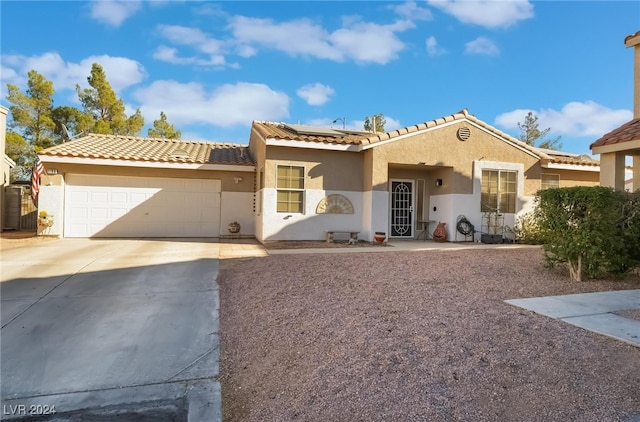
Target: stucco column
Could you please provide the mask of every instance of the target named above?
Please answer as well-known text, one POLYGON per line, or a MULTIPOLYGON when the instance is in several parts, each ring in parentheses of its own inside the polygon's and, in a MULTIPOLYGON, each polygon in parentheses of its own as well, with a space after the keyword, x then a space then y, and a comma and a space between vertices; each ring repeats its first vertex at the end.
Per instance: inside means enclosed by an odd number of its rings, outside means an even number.
POLYGON ((634 47, 634 110, 634 119, 640 118, 640 45, 636 44, 634 47))
POLYGON ((625 154, 622 152, 613 152, 609 153, 602 153, 600 161, 600 185, 614 188, 616 190, 623 191, 625 183, 625 154))

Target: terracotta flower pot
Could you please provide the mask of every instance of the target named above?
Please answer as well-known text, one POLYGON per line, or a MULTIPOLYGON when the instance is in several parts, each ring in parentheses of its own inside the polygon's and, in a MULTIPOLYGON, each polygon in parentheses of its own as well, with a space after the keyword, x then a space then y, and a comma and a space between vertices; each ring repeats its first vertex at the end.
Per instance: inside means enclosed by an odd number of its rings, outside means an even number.
POLYGON ((375 232, 374 237, 376 243, 383 243, 386 239, 386 233, 382 232, 375 232))
POLYGON ((446 223, 442 222, 440 222, 436 228, 433 233, 433 240, 437 242, 446 242, 447 240, 447 233, 445 227, 446 223))

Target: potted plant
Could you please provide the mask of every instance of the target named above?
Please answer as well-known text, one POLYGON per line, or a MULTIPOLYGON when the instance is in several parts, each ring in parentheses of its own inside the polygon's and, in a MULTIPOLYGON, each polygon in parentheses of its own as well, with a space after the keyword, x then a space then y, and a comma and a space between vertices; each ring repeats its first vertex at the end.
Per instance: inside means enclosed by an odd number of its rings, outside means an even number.
POLYGON ((374 238, 377 244, 378 243, 383 243, 386 239, 386 233, 384 232, 375 232, 374 234, 374 238))
POLYGON ((229 233, 234 234, 236 234, 240 232, 241 228, 240 224, 236 221, 234 221, 228 225, 228 229, 229 233))
POLYGON ((38 225, 48 228, 52 227, 54 223, 54 217, 53 215, 49 215, 47 211, 43 210, 39 212, 38 219, 38 225))

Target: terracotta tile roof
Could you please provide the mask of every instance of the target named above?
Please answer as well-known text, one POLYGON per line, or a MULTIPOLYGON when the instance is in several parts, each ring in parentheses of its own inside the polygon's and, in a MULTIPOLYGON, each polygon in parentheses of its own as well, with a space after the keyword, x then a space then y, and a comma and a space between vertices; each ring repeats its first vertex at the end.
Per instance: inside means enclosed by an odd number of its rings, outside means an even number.
POLYGON ((89 134, 80 138, 40 151, 39 155, 44 156, 94 158, 116 160, 205 164, 255 165, 247 145, 190 141, 115 135, 89 134))
POLYGON ((601 137, 590 145, 590 149, 597 147, 628 142, 640 139, 640 118, 637 118, 626 123, 601 137))
POLYGON ((596 167, 600 165, 600 162, 586 155, 579 156, 574 156, 570 157, 564 156, 553 156, 549 159, 542 159, 543 163, 552 163, 559 164, 576 165, 589 166, 596 167))
POLYGON ((527 150, 542 158, 549 158, 545 153, 533 147, 490 125, 468 113, 468 109, 463 109, 457 113, 415 125, 403 128, 390 132, 380 134, 376 134, 367 138, 363 143, 371 145, 383 141, 411 133, 431 128, 454 121, 461 120, 466 120, 472 122, 477 125, 503 139, 508 142, 527 150))
POLYGON ((523 148, 541 157, 549 158, 544 153, 482 121, 469 114, 467 110, 463 109, 458 113, 388 132, 379 133, 352 131, 332 129, 337 132, 342 132, 342 136, 314 135, 299 134, 284 123, 264 122, 254 121, 252 128, 265 139, 273 139, 299 141, 311 143, 336 144, 344 144, 362 146, 373 146, 377 143, 396 138, 400 136, 436 127, 457 120, 468 120, 504 139, 513 144, 523 148))
POLYGON ((640 37, 640 31, 638 31, 634 34, 628 35, 624 40, 625 45, 627 45, 629 46, 630 41, 637 37, 640 37))
MULTIPOLYGON (((406 127, 389 132, 374 134, 370 132, 345 131, 341 136, 335 135, 331 136, 325 135, 307 135, 298 133, 285 123, 281 123, 254 121, 252 128, 265 139, 272 139, 298 141, 309 143, 336 144, 344 144, 360 146, 373 146, 377 143, 396 138, 400 136, 432 128, 447 123, 459 120, 467 120, 512 144, 528 151, 541 159, 543 163, 551 163, 572 165, 599 166, 600 162, 588 156, 566 153, 556 151, 540 149, 527 144, 469 114, 468 110, 464 109, 457 113, 422 123, 406 127)), ((340 129, 332 129, 338 132, 344 132, 340 129)))

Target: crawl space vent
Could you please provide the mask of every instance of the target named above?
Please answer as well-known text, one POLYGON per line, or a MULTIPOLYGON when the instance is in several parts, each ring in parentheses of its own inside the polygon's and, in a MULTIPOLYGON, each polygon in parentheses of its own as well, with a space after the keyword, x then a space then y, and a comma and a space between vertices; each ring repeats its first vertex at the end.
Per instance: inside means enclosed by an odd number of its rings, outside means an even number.
POLYGON ((462 141, 465 141, 469 139, 471 134, 470 129, 467 127, 462 127, 458 129, 457 134, 458 138, 462 141))

